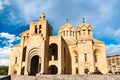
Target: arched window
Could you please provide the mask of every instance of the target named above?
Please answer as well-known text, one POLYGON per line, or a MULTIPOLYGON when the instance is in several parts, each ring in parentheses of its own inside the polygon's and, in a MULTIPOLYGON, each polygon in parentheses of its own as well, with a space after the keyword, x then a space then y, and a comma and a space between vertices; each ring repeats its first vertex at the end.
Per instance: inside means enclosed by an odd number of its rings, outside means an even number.
POLYGON ((15 57, 15 64, 17 64, 17 57, 15 57))
POLYGON ((39 33, 41 33, 41 31, 42 25, 39 25, 39 33))
POLYGON ((73 37, 74 35, 74 30, 73 32, 73 37))
POLYGON ((23 48, 23 52, 22 61, 25 61, 26 55, 26 51, 27 47, 26 46, 23 48))
POLYGON ((78 55, 77 51, 73 51, 74 55, 75 64, 76 63, 78 63, 78 55))
POLYGON ((49 57, 48 55, 50 61, 51 59, 52 61, 52 55, 54 59, 54 60, 58 60, 58 48, 57 44, 54 43, 50 45, 49 48, 49 57))
POLYGON ((63 31, 63 36, 65 36, 65 31, 63 31))
POLYGON ((89 29, 88 31, 88 35, 90 35, 91 31, 89 29))
POLYGON ((84 54, 85 59, 85 63, 87 60, 87 54, 84 54))
POLYGON ((37 25, 35 25, 35 32, 37 35, 37 25))
POLYGON ((72 31, 70 31, 70 37, 72 35, 72 31))
POLYGON ((83 30, 83 35, 85 35, 85 30, 83 30))
POLYGON ((39 33, 41 33, 41 30, 39 30, 39 33))
POLYGON ((95 49, 94 54, 94 62, 97 63, 98 61, 98 57, 100 56, 98 56, 100 52, 100 50, 99 49, 95 49))
POLYGON ((64 63, 66 63, 66 48, 64 48, 64 63))
POLYGON ((78 31, 79 37, 81 35, 80 31, 78 31))
POLYGON ((115 59, 113 57, 112 59, 112 63, 115 63, 115 59))
POLYGON ((95 62, 97 62, 97 55, 95 55, 95 62))
POLYGON ((68 31, 66 31, 66 36, 68 36, 68 31))
POLYGON ((42 27, 42 25, 39 25, 39 29, 43 28, 42 27))
POLYGON ((78 55, 76 55, 75 58, 76 63, 78 63, 78 55))

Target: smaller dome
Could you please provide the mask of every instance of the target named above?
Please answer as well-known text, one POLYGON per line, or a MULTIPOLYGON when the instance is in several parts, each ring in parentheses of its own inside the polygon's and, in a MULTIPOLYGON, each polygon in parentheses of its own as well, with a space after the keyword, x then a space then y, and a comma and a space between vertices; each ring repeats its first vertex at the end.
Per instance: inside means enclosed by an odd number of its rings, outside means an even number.
POLYGON ((84 30, 89 29, 87 30, 92 30, 92 29, 91 25, 90 25, 86 23, 84 23, 80 24, 77 28, 77 32, 79 30, 84 30))
POLYGON ((75 31, 75 29, 71 24, 67 23, 65 24, 59 29, 59 33, 63 31, 70 30, 75 31))

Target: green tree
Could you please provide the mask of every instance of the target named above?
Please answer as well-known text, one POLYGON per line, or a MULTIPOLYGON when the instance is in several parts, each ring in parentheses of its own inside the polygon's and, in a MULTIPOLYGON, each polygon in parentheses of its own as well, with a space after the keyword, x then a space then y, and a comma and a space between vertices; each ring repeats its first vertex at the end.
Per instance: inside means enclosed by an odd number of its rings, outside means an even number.
POLYGON ((7 75, 8 73, 8 66, 0 66, 0 75, 7 75))
POLYGON ((112 70, 109 70, 108 73, 112 73, 112 70))

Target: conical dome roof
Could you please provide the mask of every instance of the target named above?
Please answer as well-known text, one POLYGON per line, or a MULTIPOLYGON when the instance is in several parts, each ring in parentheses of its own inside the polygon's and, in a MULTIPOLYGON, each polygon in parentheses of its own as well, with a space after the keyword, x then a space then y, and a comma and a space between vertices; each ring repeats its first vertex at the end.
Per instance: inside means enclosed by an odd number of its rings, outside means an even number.
POLYGON ((63 31, 70 30, 75 31, 75 29, 71 24, 67 23, 66 23, 59 29, 59 33, 63 31))
POLYGON ((77 28, 77 32, 79 30, 86 30, 84 29, 92 30, 92 29, 91 25, 90 25, 86 23, 84 23, 80 24, 77 28))

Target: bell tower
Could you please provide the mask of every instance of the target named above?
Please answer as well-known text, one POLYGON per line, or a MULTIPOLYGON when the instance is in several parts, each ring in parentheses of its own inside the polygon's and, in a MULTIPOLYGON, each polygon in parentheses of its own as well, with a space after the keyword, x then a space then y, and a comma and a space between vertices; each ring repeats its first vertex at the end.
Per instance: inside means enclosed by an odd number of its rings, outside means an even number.
POLYGON ((40 35, 46 40, 51 34, 52 36, 52 28, 48 22, 45 18, 46 17, 44 13, 43 13, 41 14, 40 15, 40 20, 37 22, 31 22, 30 25, 30 31, 31 35, 40 35))

